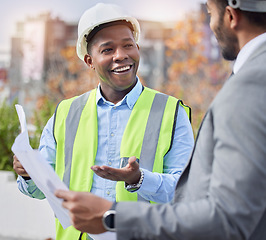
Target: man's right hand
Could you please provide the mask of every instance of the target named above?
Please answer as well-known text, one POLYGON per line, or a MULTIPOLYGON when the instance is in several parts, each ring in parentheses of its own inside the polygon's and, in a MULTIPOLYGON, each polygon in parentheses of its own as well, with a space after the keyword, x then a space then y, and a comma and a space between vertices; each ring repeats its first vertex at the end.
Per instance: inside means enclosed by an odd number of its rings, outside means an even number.
POLYGON ((13 157, 13 168, 17 174, 23 177, 29 177, 28 173, 26 171, 23 167, 22 165, 15 155, 13 157))
POLYGON ((102 233, 106 231, 103 225, 102 219, 103 215, 106 211, 110 209, 113 203, 107 200, 88 192, 78 192, 70 191, 58 190, 55 192, 55 196, 64 200, 62 203, 63 207, 69 210, 69 214, 71 218, 73 226, 77 229, 82 232, 87 232, 93 234, 97 234, 102 233))

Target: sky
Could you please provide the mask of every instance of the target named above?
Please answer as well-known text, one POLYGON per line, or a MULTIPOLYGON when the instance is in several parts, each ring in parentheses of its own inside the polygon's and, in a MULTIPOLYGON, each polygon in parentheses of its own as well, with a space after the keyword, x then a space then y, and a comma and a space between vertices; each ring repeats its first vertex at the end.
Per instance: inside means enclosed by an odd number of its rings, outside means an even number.
POLYGON ((78 22, 79 18, 85 10, 99 2, 112 3, 120 5, 135 17, 143 20, 166 21, 174 21, 191 11, 195 11, 199 8, 199 4, 205 2, 204 0, 130 0, 108 0, 53 0, 0 0, 0 52, 9 51, 11 38, 14 35, 16 27, 16 22, 24 20, 27 16, 36 16, 45 11, 50 11, 53 16, 68 22, 78 22))

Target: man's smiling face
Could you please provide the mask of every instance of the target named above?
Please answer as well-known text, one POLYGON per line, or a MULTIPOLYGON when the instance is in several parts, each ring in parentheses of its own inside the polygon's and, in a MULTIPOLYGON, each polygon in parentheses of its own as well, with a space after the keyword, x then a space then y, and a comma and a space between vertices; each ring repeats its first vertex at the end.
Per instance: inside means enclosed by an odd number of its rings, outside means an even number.
POLYGON ((127 89, 131 89, 136 83, 136 75, 138 68, 140 55, 139 52, 139 48, 134 39, 133 34, 130 28, 124 25, 115 25, 104 28, 95 34, 93 38, 93 42, 91 46, 90 52, 86 61, 87 65, 95 69, 96 73, 99 78, 102 90, 123 91, 127 89))

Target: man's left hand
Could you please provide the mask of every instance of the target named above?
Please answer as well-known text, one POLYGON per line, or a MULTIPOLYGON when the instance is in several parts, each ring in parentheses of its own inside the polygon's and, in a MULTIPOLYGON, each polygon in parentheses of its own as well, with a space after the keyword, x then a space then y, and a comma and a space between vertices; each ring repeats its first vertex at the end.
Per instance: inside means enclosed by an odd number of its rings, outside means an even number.
POLYGON ((99 176, 103 178, 115 181, 123 181, 127 183, 128 184, 133 184, 138 183, 139 180, 141 176, 141 172, 140 171, 138 162, 136 161, 136 157, 130 157, 128 160, 128 164, 124 167, 119 169, 106 166, 92 166, 91 169, 99 176))

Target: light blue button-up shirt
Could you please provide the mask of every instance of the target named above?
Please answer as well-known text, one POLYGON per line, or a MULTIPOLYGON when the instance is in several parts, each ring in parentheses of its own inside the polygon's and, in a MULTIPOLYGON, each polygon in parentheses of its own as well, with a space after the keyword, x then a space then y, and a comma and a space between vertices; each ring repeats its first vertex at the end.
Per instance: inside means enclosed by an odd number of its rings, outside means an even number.
MULTIPOLYGON (((175 187, 181 173, 189 158, 194 142, 191 125, 183 107, 179 107, 172 147, 170 151, 164 156, 163 174, 153 173, 143 169, 144 173, 144 180, 138 192, 141 196, 147 200, 153 201, 161 203, 171 201, 174 195, 175 187)), ((119 168, 120 162, 120 146, 123 134, 132 110, 136 102, 142 91, 142 86, 138 79, 136 86, 118 103, 114 104, 104 99, 98 87, 96 97, 98 124, 98 148, 95 161, 95 165, 106 165, 115 168, 119 168)), ((53 136, 53 126, 54 116, 52 116, 47 123, 44 129, 41 137, 39 149, 41 153, 45 158, 49 164, 55 167, 56 151, 56 143, 53 136)), ((111 201, 115 201, 116 196, 115 187, 117 182, 101 178, 94 173, 91 192, 95 194, 111 201)), ((41 191, 36 187, 32 180, 25 181, 20 175, 18 178, 18 187, 23 193, 32 197, 41 199, 45 197, 41 191)))

